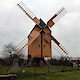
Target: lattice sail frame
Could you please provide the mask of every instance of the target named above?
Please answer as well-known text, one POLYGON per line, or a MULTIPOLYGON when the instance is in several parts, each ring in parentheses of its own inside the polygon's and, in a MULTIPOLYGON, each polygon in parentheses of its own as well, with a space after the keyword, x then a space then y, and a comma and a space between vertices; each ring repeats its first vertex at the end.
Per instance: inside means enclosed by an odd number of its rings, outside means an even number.
POLYGON ((51 19, 47 22, 47 26, 51 27, 61 19, 67 12, 63 6, 51 19))
POLYGON ((25 13, 26 15, 38 25, 40 24, 40 22, 36 16, 31 12, 25 4, 21 1, 19 4, 17 4, 21 10, 22 9, 25 13))

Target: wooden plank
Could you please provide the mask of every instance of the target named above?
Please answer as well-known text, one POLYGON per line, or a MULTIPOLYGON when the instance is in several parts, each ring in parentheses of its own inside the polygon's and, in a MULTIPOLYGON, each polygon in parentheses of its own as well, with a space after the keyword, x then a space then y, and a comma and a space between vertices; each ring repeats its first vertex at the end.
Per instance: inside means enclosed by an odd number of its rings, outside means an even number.
POLYGON ((0 80, 4 80, 8 79, 9 80, 13 80, 14 77, 15 79, 16 75, 0 75, 0 80))
MULTIPOLYGON (((38 47, 42 45, 39 45, 41 41, 40 42, 41 38, 40 36, 32 43, 30 43, 32 44, 28 46, 28 54, 31 55, 32 58, 37 57, 35 58, 40 58, 41 56, 41 48, 38 47)), ((32 36, 36 35, 32 33, 36 33, 39 34, 40 29, 36 24, 36 28, 35 26, 29 35, 28 40, 28 42, 31 41, 32 38, 30 36, 34 37, 32 36)))
POLYGON ((0 75, 0 78, 7 77, 5 78, 10 77, 16 77, 16 75, 0 75))
POLYGON ((46 36, 44 32, 43 37, 43 57, 50 57, 51 58, 52 57, 51 52, 51 41, 52 40, 48 39, 49 42, 46 42, 45 40, 45 36, 46 36))
POLYGON ((40 58, 41 56, 41 35, 30 45, 29 50, 30 53, 32 58, 40 58))
POLYGON ((34 29, 30 35, 32 39, 33 38, 39 33, 39 32, 35 30, 34 29))

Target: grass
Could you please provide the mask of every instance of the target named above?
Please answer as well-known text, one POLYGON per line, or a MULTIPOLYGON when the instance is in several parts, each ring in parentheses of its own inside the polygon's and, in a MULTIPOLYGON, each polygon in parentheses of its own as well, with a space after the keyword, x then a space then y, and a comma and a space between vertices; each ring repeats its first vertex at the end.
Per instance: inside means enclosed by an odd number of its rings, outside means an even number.
POLYGON ((80 80, 80 71, 74 71, 70 72, 62 72, 52 73, 46 74, 48 73, 39 73, 41 72, 37 73, 24 73, 23 75, 21 74, 18 75, 15 80, 26 80, 26 79, 29 80, 80 80), (22 78, 23 79, 21 79, 21 78, 22 78))
MULTIPOLYGON (((47 67, 36 67, 38 68, 32 67, 24 67, 25 73, 21 73, 21 69, 19 66, 19 73, 18 73, 16 78, 14 79, 17 80, 80 80, 80 71, 76 69, 78 68, 76 67, 75 66, 73 70, 73 68, 68 66, 65 68, 62 67, 64 66, 51 66, 50 69, 50 73, 48 73, 48 71, 47 67), (60 72, 62 71, 64 71, 62 70, 68 70, 64 72, 60 72)), ((5 67, 0 67, 0 74, 11 74, 12 72, 12 67, 10 66, 6 67, 8 66, 3 66, 5 67)))

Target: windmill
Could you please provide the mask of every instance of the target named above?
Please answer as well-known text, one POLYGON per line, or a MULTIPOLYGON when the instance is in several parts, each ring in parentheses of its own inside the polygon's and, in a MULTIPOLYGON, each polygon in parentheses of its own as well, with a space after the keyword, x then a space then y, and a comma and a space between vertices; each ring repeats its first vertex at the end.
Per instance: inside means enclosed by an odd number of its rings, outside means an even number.
POLYGON ((28 47, 28 56, 32 58, 39 59, 41 60, 42 59, 45 57, 49 57, 52 58, 51 47, 51 40, 53 40, 58 47, 67 55, 68 55, 68 53, 66 49, 60 44, 61 43, 57 41, 51 34, 51 30, 50 29, 55 23, 59 21, 59 19, 65 15, 66 13, 66 11, 64 7, 59 10, 47 23, 46 25, 42 19, 38 19, 26 6, 23 2, 19 2, 21 3, 17 4, 20 9, 34 22, 36 23, 36 24, 28 36, 28 43, 27 43, 16 53, 19 54, 27 45, 28 47))

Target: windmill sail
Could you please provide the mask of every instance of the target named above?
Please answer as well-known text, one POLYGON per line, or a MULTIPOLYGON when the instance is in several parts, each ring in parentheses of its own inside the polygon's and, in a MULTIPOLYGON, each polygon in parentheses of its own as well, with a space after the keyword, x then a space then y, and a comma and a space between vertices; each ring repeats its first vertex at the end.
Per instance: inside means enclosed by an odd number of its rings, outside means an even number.
POLYGON ((62 51, 68 55, 68 51, 56 40, 53 36, 47 33, 45 34, 49 37, 47 38, 45 38, 48 42, 50 40, 47 40, 49 38, 55 42, 57 44, 55 45, 59 45, 58 46, 62 51))
POLYGON ((68 51, 56 40, 53 36, 51 36, 53 41, 57 44, 62 51, 68 55, 68 51))
POLYGON ((26 43, 19 51, 18 50, 16 54, 20 53, 24 48, 28 45, 28 46, 33 42, 39 37, 40 33, 37 33, 35 37, 30 40, 30 42, 26 43))
POLYGON ((47 26, 51 27, 57 22, 62 18, 60 17, 63 17, 66 13, 67 12, 64 7, 60 9, 51 19, 47 22, 47 26))
POLYGON ((38 25, 40 24, 40 22, 36 16, 31 12, 23 2, 19 2, 21 3, 17 4, 19 8, 23 10, 28 17, 32 20, 38 25))

